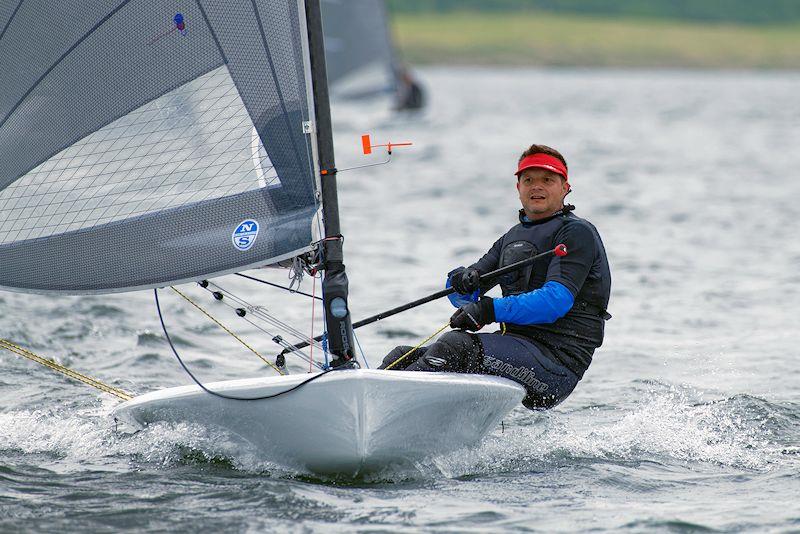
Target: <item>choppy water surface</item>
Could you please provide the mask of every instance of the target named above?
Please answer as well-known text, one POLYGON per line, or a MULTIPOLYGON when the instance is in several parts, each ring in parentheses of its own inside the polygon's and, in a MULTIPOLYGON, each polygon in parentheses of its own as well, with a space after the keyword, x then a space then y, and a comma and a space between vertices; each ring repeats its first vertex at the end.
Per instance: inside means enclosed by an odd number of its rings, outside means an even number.
MULTIPOLYGON (((352 309, 358 318, 437 290, 449 268, 473 261, 515 221, 517 205, 512 174, 517 156, 529 142, 558 146, 569 160, 577 214, 591 219, 603 234, 615 279, 606 340, 576 392, 558 408, 545 414, 518 409, 477 449, 437 458, 404 471, 391 471, 356 480, 328 480, 284 470, 229 446, 211 430, 191 425, 155 425, 135 435, 118 434, 108 416, 116 402, 6 352, 0 353, 0 531, 108 530, 349 531, 706 531, 790 531, 800 529, 800 405, 796 316, 800 307, 800 241, 797 237, 800 190, 800 75, 794 74, 435 69, 423 70, 432 108, 423 117, 394 117, 369 109, 338 109, 337 155, 340 168, 366 162, 357 153, 360 133, 371 132, 375 140, 415 142, 388 166, 339 174, 352 309)), ((189 382, 164 346, 150 292, 102 297, 47 297, 0 293, 0 335, 135 393, 189 382)), ((165 294, 163 305, 179 347, 206 381, 263 373, 258 361, 173 295, 165 294)), ((359 331, 360 343, 373 362, 397 343, 416 343, 449 318, 449 304, 434 303, 359 331)), ((249 295, 302 329, 310 329, 309 301, 231 278, 219 281, 226 288, 249 295)), ((266 353, 276 353, 270 341, 195 288, 185 288, 266 353)), ((285 283, 285 271, 260 271, 259 276, 285 283)))

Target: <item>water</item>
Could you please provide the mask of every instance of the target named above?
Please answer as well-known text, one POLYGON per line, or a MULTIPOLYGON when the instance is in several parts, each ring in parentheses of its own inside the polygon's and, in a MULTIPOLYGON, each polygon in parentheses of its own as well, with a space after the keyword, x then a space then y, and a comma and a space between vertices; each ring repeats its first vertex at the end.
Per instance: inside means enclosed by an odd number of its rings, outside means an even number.
MULTIPOLYGON (((595 223, 603 235, 615 278, 605 343, 574 395, 552 412, 535 413, 519 408, 479 448, 430 460, 403 471, 390 471, 356 479, 326 479, 284 469, 230 446, 214 431, 191 425, 155 425, 135 435, 117 433, 108 415, 116 402, 6 352, 0 353, 0 531, 120 530, 337 531, 795 531, 800 530, 800 403, 796 317, 800 304, 800 241, 795 236, 800 209, 800 105, 800 74, 738 73, 508 70, 431 68, 423 71, 432 107, 422 118, 391 117, 370 107, 341 109, 337 114, 337 164, 345 167, 366 162, 358 153, 360 133, 372 133, 374 141, 413 141, 416 147, 397 152, 391 165, 339 174, 340 198, 353 312, 357 319, 439 289, 448 269, 473 261, 515 222, 517 204, 513 174, 517 155, 533 141, 562 149, 569 161, 577 213, 595 223)), ((0 293, 0 335, 135 393, 189 382, 164 346, 150 292, 114 296, 53 297, 0 293)), ((249 376, 263 372, 259 361, 176 297, 164 292, 162 305, 178 346, 204 381, 249 376)), ((415 343, 434 331, 452 313, 447 302, 437 302, 358 331, 360 343, 374 364, 394 344, 415 343)), ((219 284, 257 300, 303 330, 311 328, 309 301, 228 277, 219 284)), ((193 287, 185 289, 267 355, 276 353, 271 341, 193 287)), ((285 271, 260 271, 258 275, 285 284, 285 271)))

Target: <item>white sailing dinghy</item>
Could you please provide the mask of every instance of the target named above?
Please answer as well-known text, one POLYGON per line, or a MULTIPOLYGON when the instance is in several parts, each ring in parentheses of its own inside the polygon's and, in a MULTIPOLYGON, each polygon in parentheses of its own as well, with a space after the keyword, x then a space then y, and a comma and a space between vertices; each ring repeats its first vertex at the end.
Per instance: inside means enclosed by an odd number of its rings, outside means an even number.
MULTIPOLYGON (((208 394, 196 386, 175 387, 146 394, 120 405, 115 412, 127 421, 141 424, 156 421, 192 421, 227 430, 258 449, 264 458, 281 464, 326 474, 354 474, 412 462, 477 444, 524 396, 521 386, 502 378, 486 376, 359 369, 333 372, 288 394, 259 401, 246 402, 223 399, 208 394)), ((307 375, 247 379, 203 384, 213 391, 241 397, 256 397, 278 393, 307 380, 307 375)))
POLYGON ((189 421, 222 429, 256 447, 266 459, 319 472, 351 473, 438 454, 477 443, 523 398, 523 388, 508 380, 486 376, 348 369, 355 359, 347 280, 343 261, 319 0, 113 0, 63 3, 44 0, 22 0, 0 6, 0 289, 37 293, 90 294, 131 291, 211 278, 293 258, 312 260, 323 270, 323 304, 332 370, 322 374, 255 378, 165 389, 137 397, 118 406, 116 415, 139 425, 159 421, 189 421), (322 213, 325 238, 315 241, 312 231, 322 213))

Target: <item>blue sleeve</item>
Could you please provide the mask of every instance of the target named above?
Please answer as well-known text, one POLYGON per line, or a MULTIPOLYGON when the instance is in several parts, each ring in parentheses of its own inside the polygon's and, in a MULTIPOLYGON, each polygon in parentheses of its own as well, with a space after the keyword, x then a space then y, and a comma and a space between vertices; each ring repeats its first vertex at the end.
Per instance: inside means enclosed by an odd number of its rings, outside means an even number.
MULTIPOLYGON (((448 295, 447 296, 449 300, 454 307, 459 308, 464 305, 473 302, 477 302, 480 297, 480 290, 477 290, 470 295, 465 295, 455 292, 448 295)), ((448 288, 452 287, 451 283, 450 276, 448 276, 445 287, 448 288)))
MULTIPOLYGON (((494 270, 498 267, 499 259, 503 239, 502 237, 495 242, 487 253, 479 260, 470 266, 475 269, 482 275, 494 270)), ((470 295, 466 295, 455 293, 448 295, 448 299, 454 307, 458 308, 471 302, 477 302, 482 295, 499 283, 496 279, 481 285, 480 289, 470 295)), ((450 276, 455 270, 448 273, 446 288, 451 288, 450 276)))
POLYGON ((569 289, 559 282, 553 281, 548 281, 540 289, 517 295, 494 299, 495 321, 500 322, 505 322, 522 325, 551 323, 562 317, 570 310, 574 303, 574 298, 569 289))

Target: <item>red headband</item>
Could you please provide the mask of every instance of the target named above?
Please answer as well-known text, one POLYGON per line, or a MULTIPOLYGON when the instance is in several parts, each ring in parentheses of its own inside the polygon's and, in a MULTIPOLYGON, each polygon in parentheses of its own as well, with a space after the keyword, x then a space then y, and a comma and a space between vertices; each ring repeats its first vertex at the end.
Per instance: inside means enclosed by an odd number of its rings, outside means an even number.
POLYGON ((525 170, 531 168, 540 168, 548 170, 563 176, 565 180, 568 180, 567 166, 559 159, 550 155, 541 153, 537 153, 525 157, 519 162, 518 169, 516 173, 517 177, 525 170))

